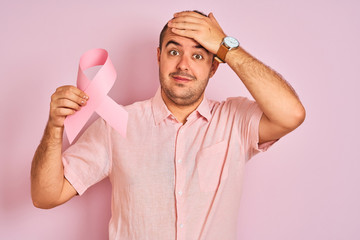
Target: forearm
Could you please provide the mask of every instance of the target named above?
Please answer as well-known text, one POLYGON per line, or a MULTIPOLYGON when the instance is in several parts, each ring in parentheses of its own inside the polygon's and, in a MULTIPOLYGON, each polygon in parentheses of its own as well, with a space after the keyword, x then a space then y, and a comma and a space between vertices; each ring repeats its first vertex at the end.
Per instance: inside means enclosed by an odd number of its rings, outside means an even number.
POLYGON ((229 51, 225 59, 229 66, 234 70, 256 101, 268 119, 275 124, 285 129, 291 130, 297 127, 304 119, 305 111, 297 95, 290 85, 276 72, 259 61, 240 47, 238 49, 229 51))
POLYGON ((35 206, 41 207, 42 206, 54 203, 60 197, 64 182, 64 172, 61 157, 63 128, 57 127, 53 127, 48 123, 45 129, 43 137, 35 153, 32 164, 31 171, 31 188, 32 198, 35 206))

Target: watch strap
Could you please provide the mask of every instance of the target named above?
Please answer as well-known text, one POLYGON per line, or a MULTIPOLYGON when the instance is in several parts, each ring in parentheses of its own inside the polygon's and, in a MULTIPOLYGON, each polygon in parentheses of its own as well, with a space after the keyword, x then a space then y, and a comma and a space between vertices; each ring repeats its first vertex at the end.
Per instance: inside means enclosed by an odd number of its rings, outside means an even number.
POLYGON ((220 63, 224 63, 225 61, 226 54, 227 54, 229 50, 230 49, 226 47, 222 41, 222 44, 221 44, 215 57, 216 60, 220 63))

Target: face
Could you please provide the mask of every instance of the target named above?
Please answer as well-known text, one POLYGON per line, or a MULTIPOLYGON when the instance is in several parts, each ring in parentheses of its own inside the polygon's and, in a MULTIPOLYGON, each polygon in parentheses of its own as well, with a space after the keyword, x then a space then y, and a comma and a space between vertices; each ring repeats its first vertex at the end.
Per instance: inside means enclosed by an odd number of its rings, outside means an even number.
POLYGON ((174 34, 168 29, 164 37, 162 45, 162 50, 158 49, 159 77, 162 90, 162 95, 165 101, 169 100, 179 106, 189 106, 200 102, 203 98, 205 89, 209 80, 215 72, 218 66, 217 61, 213 61, 213 55, 206 50, 195 41, 189 38, 179 36, 174 34))

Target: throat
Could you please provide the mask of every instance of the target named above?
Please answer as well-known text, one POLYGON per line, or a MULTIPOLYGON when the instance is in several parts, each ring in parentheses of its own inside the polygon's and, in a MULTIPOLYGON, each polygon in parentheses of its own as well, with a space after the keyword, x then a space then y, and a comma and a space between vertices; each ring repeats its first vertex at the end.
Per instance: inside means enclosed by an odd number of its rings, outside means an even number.
POLYGON ((190 107, 186 107, 174 105, 167 105, 167 106, 170 111, 174 116, 177 120, 177 121, 182 123, 185 124, 187 120, 187 117, 195 110, 197 106, 195 108, 194 106, 190 107))

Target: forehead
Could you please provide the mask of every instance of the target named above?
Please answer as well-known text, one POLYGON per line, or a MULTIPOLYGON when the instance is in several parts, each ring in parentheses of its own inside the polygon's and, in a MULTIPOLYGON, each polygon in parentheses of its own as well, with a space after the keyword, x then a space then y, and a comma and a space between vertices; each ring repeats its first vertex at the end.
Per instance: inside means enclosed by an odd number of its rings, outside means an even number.
POLYGON ((192 47, 199 46, 199 43, 194 40, 190 38, 185 37, 175 34, 168 28, 165 32, 162 45, 164 45, 161 47, 166 47, 166 44, 170 41, 174 41, 180 44, 184 47, 192 47))

